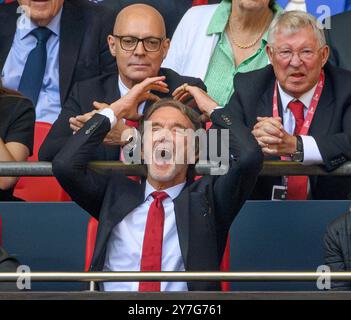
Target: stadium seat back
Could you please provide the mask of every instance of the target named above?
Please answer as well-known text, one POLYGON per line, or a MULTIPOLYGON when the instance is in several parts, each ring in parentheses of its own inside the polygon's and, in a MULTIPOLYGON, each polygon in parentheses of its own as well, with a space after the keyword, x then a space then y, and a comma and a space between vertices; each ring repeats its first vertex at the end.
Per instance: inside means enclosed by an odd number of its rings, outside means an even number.
MULTIPOLYGON (((66 194, 57 181, 55 177, 21 177, 18 182, 15 188, 14 192, 14 196, 24 200, 33 202, 40 201, 54 202, 67 201, 71 200, 67 193, 66 194)), ((43 122, 36 122, 35 125, 34 140, 33 155, 27 159, 30 162, 34 162, 38 161, 38 152, 41 145, 42 144, 51 128, 51 124, 43 122)))

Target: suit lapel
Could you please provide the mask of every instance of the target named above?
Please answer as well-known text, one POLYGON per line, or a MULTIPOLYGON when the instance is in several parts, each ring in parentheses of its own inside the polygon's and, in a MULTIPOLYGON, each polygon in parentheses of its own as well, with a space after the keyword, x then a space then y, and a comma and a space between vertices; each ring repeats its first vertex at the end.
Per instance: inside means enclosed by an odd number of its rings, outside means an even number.
POLYGON ((310 128, 309 134, 314 135, 323 135, 328 133, 330 124, 332 119, 333 111, 332 104, 335 99, 334 97, 332 85, 330 80, 326 73, 326 78, 325 85, 313 119, 310 128))
POLYGON ((185 188, 180 194, 174 201, 174 205, 176 222, 179 240, 181 250, 184 263, 185 266, 187 266, 188 259, 189 243, 189 227, 190 221, 189 223, 190 215, 189 209, 190 203, 190 195, 189 188, 185 186, 185 188))
POLYGON ((67 97, 69 92, 68 92, 71 84, 80 48, 84 33, 84 21, 80 10, 79 10, 69 2, 65 1, 63 9, 61 21, 60 40, 59 60, 60 80, 61 103, 63 104, 67 97))
POLYGON ((18 8, 17 4, 13 3, 14 4, 2 5, 0 16, 0 72, 3 68, 10 50, 13 42, 16 31, 17 23, 17 19, 21 16, 15 12, 18 8))
POLYGON ((118 83, 118 74, 113 73, 111 76, 104 81, 104 91, 105 95, 103 103, 104 102, 110 104, 121 98, 121 96, 118 83))
MULTIPOLYGON (((259 101, 257 108, 257 116, 262 117, 272 117, 273 113, 273 103, 274 81, 272 81, 272 82, 267 88, 259 101)), ((279 96, 278 101, 279 112, 281 115, 281 103, 280 98, 279 96)))

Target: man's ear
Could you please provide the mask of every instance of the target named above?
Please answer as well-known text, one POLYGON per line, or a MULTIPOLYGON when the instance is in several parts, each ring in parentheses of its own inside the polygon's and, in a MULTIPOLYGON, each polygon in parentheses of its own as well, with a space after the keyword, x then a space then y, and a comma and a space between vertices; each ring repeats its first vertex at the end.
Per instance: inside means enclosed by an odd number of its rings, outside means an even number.
POLYGON ((266 48, 266 52, 271 64, 272 64, 273 54, 273 50, 271 46, 267 44, 266 48))
POLYGON ((108 35, 107 40, 109 47, 110 52, 113 57, 117 56, 116 55, 116 41, 115 37, 111 36, 113 35, 108 35))
POLYGON ((328 60, 329 59, 330 49, 328 45, 325 45, 325 46, 321 48, 322 60, 322 66, 324 66, 328 60))
POLYGON ((163 59, 165 59, 169 50, 170 46, 170 40, 171 39, 167 38, 163 41, 162 45, 163 49, 163 59))

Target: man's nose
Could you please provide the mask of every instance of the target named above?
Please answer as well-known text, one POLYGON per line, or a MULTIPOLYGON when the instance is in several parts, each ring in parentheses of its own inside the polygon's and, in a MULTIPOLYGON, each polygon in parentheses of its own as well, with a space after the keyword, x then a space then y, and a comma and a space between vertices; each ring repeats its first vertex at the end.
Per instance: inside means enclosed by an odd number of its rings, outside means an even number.
POLYGON ((297 67, 300 66, 303 62, 300 57, 298 53, 293 53, 290 63, 290 65, 295 66, 293 67, 297 67))
POLYGON ((143 41, 139 41, 134 51, 134 54, 137 55, 145 55, 146 51, 145 52, 144 46, 142 42, 143 41))

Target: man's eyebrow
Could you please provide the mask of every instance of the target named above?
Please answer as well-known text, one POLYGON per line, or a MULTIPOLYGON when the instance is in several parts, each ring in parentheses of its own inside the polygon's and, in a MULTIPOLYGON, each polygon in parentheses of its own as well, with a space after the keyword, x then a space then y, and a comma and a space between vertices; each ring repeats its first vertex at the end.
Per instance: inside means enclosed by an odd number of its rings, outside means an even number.
MULTIPOLYGON (((189 129, 189 128, 178 122, 173 122, 172 124, 171 122, 171 126, 172 128, 176 127, 178 128, 185 129, 183 130, 189 129)), ((160 122, 154 121, 152 121, 152 125, 153 127, 156 126, 162 126, 164 125, 160 122)))

